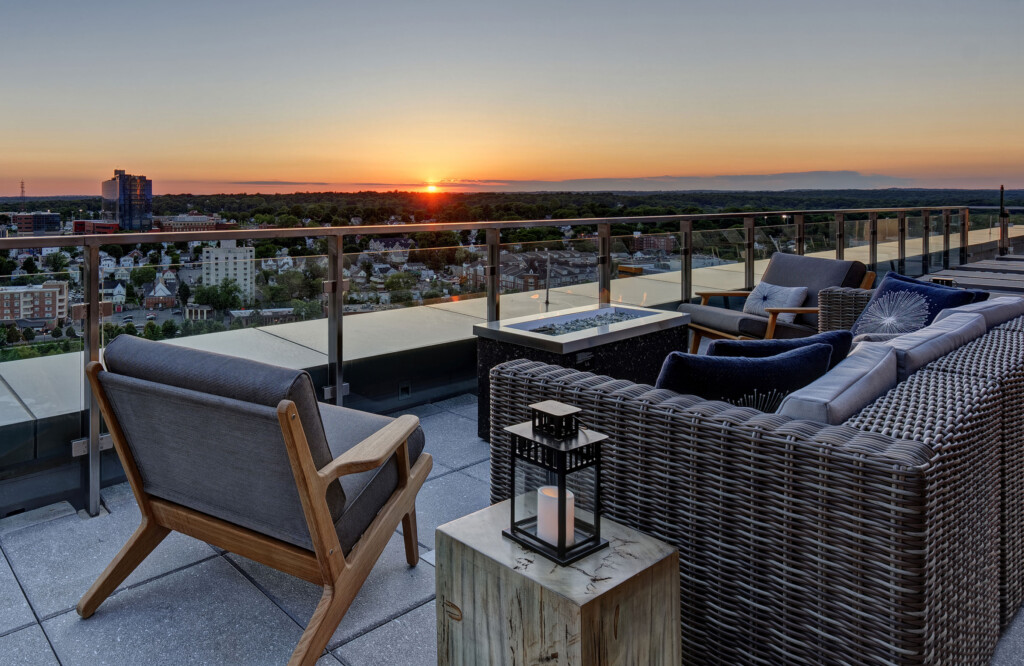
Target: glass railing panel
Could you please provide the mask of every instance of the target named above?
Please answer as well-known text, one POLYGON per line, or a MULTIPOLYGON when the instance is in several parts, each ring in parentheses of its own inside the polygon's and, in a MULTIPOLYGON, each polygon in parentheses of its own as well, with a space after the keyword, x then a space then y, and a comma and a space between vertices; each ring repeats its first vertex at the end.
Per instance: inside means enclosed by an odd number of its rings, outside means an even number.
POLYGON ((959 211, 954 211, 951 218, 949 264, 950 267, 955 267, 960 265, 961 233, 962 227, 962 218, 959 211))
POLYGON ((943 241, 944 229, 943 215, 940 211, 936 211, 930 216, 929 233, 929 254, 928 258, 929 272, 934 272, 943 270, 944 266, 944 245, 943 241))
POLYGON ((925 273, 925 269, 923 257, 923 218, 919 215, 908 215, 906 218, 907 232, 905 244, 906 252, 904 267, 905 274, 912 277, 919 277, 925 273))
POLYGON ((724 229, 694 231, 692 235, 693 241, 692 267, 693 285, 692 293, 739 290, 745 288, 745 247, 744 230, 740 224, 732 228, 724 229))
POLYGON ((590 305, 598 302, 597 239, 589 237, 517 243, 506 243, 501 246, 500 289, 500 315, 505 319, 590 305))
MULTIPOLYGON (((805 221, 805 255, 832 259, 836 258, 836 221, 805 221)), ((809 214, 806 218, 813 218, 809 214)))
POLYGON ((613 236, 611 240, 612 282, 610 298, 612 303, 650 307, 679 302, 681 298, 680 278, 682 269, 680 233, 637 233, 632 235, 613 236))
POLYGON ((865 264, 869 264, 870 258, 869 240, 870 236, 870 226, 866 216, 859 216, 864 219, 851 219, 847 217, 844 221, 843 233, 844 247, 844 259, 861 261, 865 264))
MULTIPOLYGON (((82 414, 84 397, 83 320, 76 318, 75 303, 81 303, 81 247, 21 250, 0 260, 0 473, 20 465, 35 465, 50 460, 71 458, 71 441, 84 435, 82 414)), ((0 516, 7 512, 0 500, 0 516)))
POLYGON ((1010 252, 1014 254, 1020 254, 1024 253, 1024 214, 1020 213, 1010 213, 1009 220, 1008 233, 1010 245, 1010 252))
POLYGON ((890 217, 878 217, 877 222, 877 249, 876 280, 881 280, 888 271, 898 271, 899 265, 899 224, 897 218, 894 214, 890 217))

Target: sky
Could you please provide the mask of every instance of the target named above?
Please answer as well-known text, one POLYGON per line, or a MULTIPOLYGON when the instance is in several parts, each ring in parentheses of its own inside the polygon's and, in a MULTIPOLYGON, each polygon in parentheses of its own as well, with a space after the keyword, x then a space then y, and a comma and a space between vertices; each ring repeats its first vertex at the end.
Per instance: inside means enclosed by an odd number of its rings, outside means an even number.
POLYGON ((343 190, 443 190, 768 189, 804 186, 1024 187, 1024 0, 706 0, 576 0, 295 1, 291 2, 0 0, 0 196, 16 196, 23 179, 27 195, 96 194, 115 168, 152 178, 155 193, 274 192, 343 190))

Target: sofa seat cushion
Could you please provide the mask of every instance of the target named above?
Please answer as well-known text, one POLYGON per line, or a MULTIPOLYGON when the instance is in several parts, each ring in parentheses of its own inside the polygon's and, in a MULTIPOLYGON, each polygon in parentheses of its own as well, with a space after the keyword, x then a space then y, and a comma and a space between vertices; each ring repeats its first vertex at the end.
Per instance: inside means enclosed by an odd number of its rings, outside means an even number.
POLYGON ((670 390, 677 393, 694 395, 710 400, 720 400, 740 406, 750 407, 766 412, 773 412, 786 395, 812 382, 827 372, 832 349, 828 344, 814 344, 765 358, 715 357, 673 352, 665 360, 656 383, 656 388, 670 390))
POLYGON ((1017 317, 1024 316, 1024 299, 1018 297, 1009 296, 980 301, 952 308, 943 309, 936 317, 935 322, 940 321, 954 314, 962 312, 980 314, 985 318, 986 326, 989 330, 1017 317))
POLYGON ((851 331, 855 337, 862 334, 901 334, 913 332, 929 325, 941 310, 974 302, 975 296, 972 292, 919 281, 890 272, 885 277, 852 327, 851 331))
POLYGON ((967 343, 984 335, 987 331, 984 318, 981 314, 967 313, 956 313, 923 329, 900 336, 884 343, 866 343, 858 346, 857 353, 863 348, 875 344, 882 344, 894 348, 897 358, 897 372, 899 381, 905 380, 909 375, 933 361, 967 343))
MULTIPOLYGON (((794 308, 802 306, 806 299, 807 293, 807 287, 786 287, 775 285, 762 281, 750 293, 743 306, 743 312, 765 317, 769 317, 766 307, 794 308)), ((780 313, 777 317, 777 321, 794 323, 795 313, 780 313)))
MULTIPOLYGON (((392 456, 385 464, 375 469, 360 473, 342 476, 339 480, 347 500, 343 513, 334 523, 343 551, 347 555, 397 487, 398 479, 398 465, 396 456, 392 456)), ((392 418, 322 403, 319 403, 320 412, 331 453, 335 458, 353 447, 364 439, 392 422, 392 418)), ((414 464, 424 449, 425 440, 422 428, 417 428, 408 440, 410 464, 414 464)))
POLYGON ((850 350, 852 339, 850 331, 831 331, 797 339, 747 340, 713 340, 706 351, 708 356, 757 358, 772 356, 812 344, 827 344, 831 346, 832 352, 829 366, 830 370, 846 358, 850 350))
POLYGON ((898 384, 896 351, 886 345, 870 344, 864 345, 819 379, 787 396, 778 409, 778 413, 793 418, 811 420, 832 425, 839 425, 898 384))

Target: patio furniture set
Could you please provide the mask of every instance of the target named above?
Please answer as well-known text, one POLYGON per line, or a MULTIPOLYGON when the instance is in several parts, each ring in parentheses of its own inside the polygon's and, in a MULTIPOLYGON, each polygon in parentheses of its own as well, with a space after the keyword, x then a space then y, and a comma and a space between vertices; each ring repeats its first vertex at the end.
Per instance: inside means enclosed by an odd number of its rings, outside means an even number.
MULTIPOLYGON (((643 654, 649 663, 799 663, 983 664, 1024 599, 1024 436, 1018 427, 1024 408, 1024 300, 933 287, 891 274, 872 291, 873 275, 858 263, 776 254, 742 313, 684 303, 693 338, 714 338, 707 357, 673 350, 646 383, 521 358, 493 364, 488 373, 492 507, 437 530, 438 634, 441 663, 518 663, 509 653, 557 663, 623 663, 643 654), (584 426, 602 434, 596 495, 595 522, 613 545, 568 566, 530 566, 541 556, 502 536, 512 495, 514 429, 544 400, 570 404, 584 426), (534 626, 531 603, 549 614, 534 626), (667 618, 679 633, 656 630, 667 618), (662 579, 678 562, 678 579, 662 579)), ((314 664, 395 529, 401 524, 409 565, 417 564, 415 497, 432 467, 416 417, 388 418, 319 403, 305 372, 120 336, 87 372, 142 514, 142 525, 77 606, 86 619, 170 531, 179 531, 325 587, 322 599, 292 656, 291 664, 314 664)), ((560 553, 566 549, 564 480, 558 516, 560 553)))

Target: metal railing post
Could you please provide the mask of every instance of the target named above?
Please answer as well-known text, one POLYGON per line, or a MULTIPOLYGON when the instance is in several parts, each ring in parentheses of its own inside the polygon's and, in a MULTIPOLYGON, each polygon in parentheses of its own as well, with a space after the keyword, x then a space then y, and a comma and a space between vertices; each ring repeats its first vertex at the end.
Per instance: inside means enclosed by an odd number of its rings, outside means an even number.
POLYGON ((943 238, 943 248, 942 263, 944 271, 950 269, 950 241, 952 214, 950 209, 942 209, 943 238))
POLYGON ((962 265, 968 263, 969 249, 969 237, 970 213, 968 208, 964 208, 960 210, 960 235, 959 264, 962 265))
POLYGON ((324 388, 325 400, 331 404, 342 405, 344 392, 343 367, 343 330, 344 296, 344 277, 343 234, 338 233, 328 236, 328 274, 324 284, 324 292, 326 296, 328 315, 328 379, 329 385, 324 388))
POLYGON ((693 225, 691 220, 684 220, 680 222, 680 237, 681 275, 680 279, 681 299, 681 303, 689 303, 692 297, 692 243, 693 225))
POLYGON ((930 223, 931 214, 929 210, 921 210, 922 222, 922 274, 926 274, 930 273, 930 223))
POLYGON ((611 225, 607 223, 598 224, 598 250, 597 263, 599 304, 608 304, 611 300, 611 280, 612 276, 611 253, 611 225))
MULTIPOLYGON (((86 317, 84 331, 83 351, 84 365, 99 360, 100 339, 101 331, 100 320, 101 306, 100 302, 99 245, 90 243, 83 246, 82 278, 84 282, 84 290, 86 317)), ((85 375, 83 365, 83 401, 88 413, 87 497, 86 510, 90 516, 98 516, 100 507, 101 464, 100 455, 100 426, 101 416, 98 402, 94 399, 85 375)))
POLYGON ((998 253, 1000 256, 1007 255, 1010 250, 1010 246, 1008 228, 1009 216, 1005 209, 1000 212, 999 221, 999 236, 998 253))
POLYGON ((836 260, 843 260, 845 255, 845 215, 842 213, 836 213, 835 218, 836 230, 835 234, 836 240, 836 260))
POLYGON ((794 222, 796 234, 796 252, 799 256, 805 254, 805 244, 806 240, 805 231, 805 218, 803 214, 794 214, 794 222))
POLYGON ((897 214, 898 230, 898 272, 905 275, 906 269, 906 250, 907 228, 907 220, 905 211, 899 211, 897 214))
POLYGON ((744 289, 751 290, 755 287, 754 280, 754 238, 755 218, 751 217, 743 217, 745 248, 745 264, 744 268, 745 284, 744 289))
POLYGON ((500 293, 500 230, 495 228, 486 229, 487 263, 485 270, 485 279, 487 308, 487 322, 500 320, 500 305, 499 301, 500 293))
POLYGON ((874 212, 869 213, 868 226, 869 254, 869 270, 877 273, 878 255, 878 214, 874 212))

